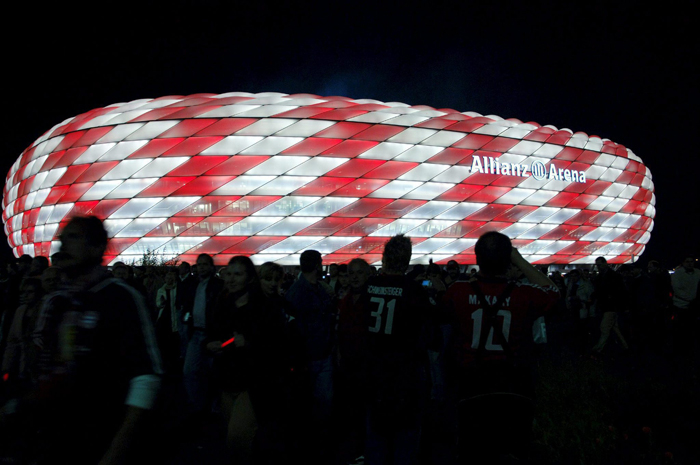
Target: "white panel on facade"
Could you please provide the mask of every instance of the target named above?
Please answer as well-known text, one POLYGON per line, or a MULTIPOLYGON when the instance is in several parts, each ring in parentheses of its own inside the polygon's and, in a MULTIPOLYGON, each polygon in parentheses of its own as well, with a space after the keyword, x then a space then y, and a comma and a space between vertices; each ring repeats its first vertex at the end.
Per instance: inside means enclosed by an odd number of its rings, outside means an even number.
POLYGON ((132 123, 128 124, 120 124, 116 126, 112 129, 106 134, 96 141, 98 143, 103 143, 118 142, 123 140, 133 133, 139 129, 144 126, 145 123, 132 123))
POLYGON ((100 200, 102 199, 111 192, 117 187, 121 185, 124 182, 120 180, 115 180, 113 181, 99 181, 94 184, 89 190, 82 195, 80 199, 81 201, 94 200, 100 200))
POLYGON ((627 186, 625 184, 617 183, 612 183, 602 194, 602 195, 612 197, 617 197, 624 191, 627 186))
POLYGON ((431 219, 457 205, 457 202, 434 201, 430 201, 403 216, 404 218, 408 218, 431 219))
POLYGON ((596 165, 592 165, 585 171, 586 177, 587 179, 594 180, 598 180, 603 173, 607 170, 607 168, 602 166, 596 165))
POLYGON ((531 195, 520 203, 522 205, 539 206, 543 205, 554 197, 557 193, 556 191, 538 190, 531 195))
POLYGON ((399 126, 412 126, 427 120, 429 118, 425 116, 410 114, 412 115, 402 115, 391 119, 386 121, 386 124, 389 124, 399 126))
POLYGON ((178 255, 186 252, 195 247, 209 238, 209 236, 200 237, 192 236, 183 236, 179 237, 176 237, 155 250, 156 254, 169 254, 178 255))
POLYGON ((109 161, 117 161, 125 159, 144 146, 149 141, 141 140, 137 141, 123 141, 118 143, 98 159, 100 162, 109 161))
POLYGON ((513 239, 524 233, 533 227, 533 223, 515 223, 500 231, 503 234, 507 236, 512 239, 513 239))
POLYGON ((229 136, 199 153, 202 155, 235 155, 262 140, 263 138, 259 136, 229 136))
POLYGON ((518 204, 531 195, 536 191, 532 189, 524 189, 514 188, 503 195, 494 201, 494 203, 505 204, 510 204, 514 205, 518 204))
POLYGON ((624 189, 619 195, 620 198, 629 199, 630 199, 636 194, 640 187, 632 185, 627 185, 624 189))
POLYGON ((409 231, 406 235, 412 237, 431 237, 454 225, 457 221, 443 220, 430 220, 409 231))
POLYGON ((599 179, 605 181, 614 182, 619 176, 622 172, 622 170, 612 168, 607 169, 604 173, 600 175, 599 179))
POLYGON ((280 199, 252 214, 254 216, 288 216, 304 208, 320 199, 320 197, 292 196, 287 196, 280 199))
POLYGON ((285 128, 277 133, 277 136, 292 137, 309 137, 336 124, 336 121, 312 120, 301 120, 296 123, 285 128))
POLYGON ((559 211, 559 208, 546 207, 542 207, 535 210, 527 215, 518 221, 524 223, 540 223, 559 211))
POLYGON ((116 181, 121 183, 104 197, 105 199, 127 198, 131 198, 135 196, 158 180, 158 178, 145 178, 141 179, 129 179, 125 181, 116 181))
POLYGON ((139 140, 146 140, 148 141, 154 139, 179 123, 180 123, 180 120, 169 120, 165 121, 151 121, 146 123, 139 129, 128 136, 124 140, 128 141, 139 140))
POLYGON ((475 245, 478 239, 473 239, 461 238, 435 251, 436 253, 453 255, 458 254, 475 245))
POLYGON ((426 220, 418 219, 399 219, 393 221, 385 226, 370 234, 369 236, 379 236, 388 237, 400 234, 404 234, 426 222, 426 220))
POLYGON ((143 217, 169 217, 174 215, 201 198, 198 196, 177 196, 175 197, 171 197, 165 198, 141 215, 143 217))
POLYGON ((128 201, 108 218, 134 218, 140 215, 162 200, 162 198, 133 198, 128 201))
POLYGON ((261 230, 281 220, 283 217, 246 217, 231 226, 225 230, 217 234, 220 236, 250 236, 255 234, 261 230))
POLYGON ((287 174, 297 176, 321 176, 341 165, 345 163, 350 159, 346 158, 323 157, 314 157, 289 171, 287 174))
POLYGON ((49 171, 48 174, 42 183, 40 187, 43 188, 52 188, 55 184, 63 175, 67 171, 67 167, 62 167, 60 168, 56 168, 49 171))
POLYGON ((323 254, 333 253, 339 249, 348 245, 357 240, 362 239, 359 237, 330 236, 332 237, 327 237, 314 244, 311 248, 318 251, 323 254))
MULTIPOLYGON (((286 195, 293 191, 298 189, 317 178, 313 177, 291 176, 279 176, 251 193, 251 195, 286 195)), ((262 178, 266 176, 258 176, 262 178)))
POLYGON ((235 105, 225 105, 214 109, 202 114, 198 115, 199 118, 213 118, 218 117, 222 118, 236 116, 242 113, 255 109, 259 107, 258 105, 233 104, 235 105))
MULTIPOLYGON (((107 233, 108 237, 114 237, 126 226, 134 220, 130 219, 108 219, 103 220, 103 225, 107 233)), ((144 234, 139 234, 132 237, 140 237, 144 234)))
POLYGON ((282 157, 273 157, 254 167, 246 172, 247 175, 278 175, 283 174, 310 159, 309 157, 301 156, 284 156, 282 157))
MULTIPOLYGON (((165 221, 167 218, 160 217, 162 218, 138 218, 125 224, 115 235, 115 237, 141 237, 151 231, 165 221)), ((117 220, 108 220, 112 222, 117 220)))
POLYGON ((610 242, 614 240, 626 231, 625 229, 621 228, 611 228, 609 231, 598 239, 600 241, 606 242, 610 242))
POLYGON ((436 219, 455 220, 461 220, 478 211, 485 207, 488 204, 482 203, 462 202, 457 205, 449 210, 437 216, 436 219))
POLYGON ((108 151, 116 145, 115 143, 111 143, 107 144, 102 144, 92 145, 87 148, 73 163, 74 165, 83 164, 87 164, 92 163, 96 161, 101 157, 108 151))
POLYGON ((243 155, 275 155, 304 140, 303 138, 297 137, 286 137, 270 136, 240 152, 243 155))
POLYGON ((41 206, 51 191, 51 190, 52 189, 48 188, 47 189, 43 189, 36 192, 36 196, 33 203, 32 208, 35 208, 41 206))
POLYGON ((468 177, 472 174, 470 168, 466 166, 448 166, 448 168, 432 180, 436 182, 459 183, 468 177))
POLYGON ((295 213, 294 216, 321 216, 323 217, 328 216, 358 200, 358 198, 348 197, 324 197, 305 208, 295 213))
POLYGON ((640 216, 631 214, 626 219, 621 222, 618 226, 622 228, 629 228, 634 224, 640 219, 640 216))
POLYGON ((412 147, 412 145, 387 142, 381 142, 381 143, 364 152, 357 157, 360 158, 387 160, 392 159, 398 155, 412 147))
MULTIPOLYGON (((411 127, 395 135, 388 139, 389 142, 403 143, 408 144, 418 144, 422 141, 431 136, 435 134, 437 131, 433 129, 421 128, 415 128, 411 127)), ((393 119, 391 124, 394 124, 393 119)))
POLYGON ((236 135, 251 136, 269 136, 295 123, 298 120, 292 119, 275 118, 271 119, 261 119, 243 128, 235 133, 236 135))
MULTIPOLYGON (((73 207, 75 203, 68 203, 64 204, 57 204, 53 210, 47 222, 48 223, 58 223, 63 220, 65 216, 73 207)), ((19 229, 18 227, 14 229, 19 229)))
POLYGON ((421 143, 424 145, 433 146, 448 147, 466 136, 465 133, 450 131, 446 131, 442 130, 426 139, 421 143))
POLYGON ((579 209, 563 208, 558 211, 549 217, 542 221, 548 223, 554 223, 561 224, 581 211, 579 209))
MULTIPOLYGON (((45 155, 32 161, 31 163, 31 167, 29 169, 29 176, 33 175, 39 172, 39 171, 45 162, 48 158, 48 155, 45 155)), ((29 167, 30 165, 26 165, 29 167)))
MULTIPOLYGON (((535 154, 536 151, 544 146, 544 143, 524 140, 519 142, 514 146, 508 150, 509 153, 529 156, 535 154)), ((546 156, 543 154, 539 154, 538 152, 537 156, 546 156)), ((550 156, 546 158, 551 158, 550 156)))
MULTIPOLYGON (((120 125, 124 123, 128 123, 128 122, 137 118, 149 112, 151 109, 136 109, 132 110, 126 111, 125 112, 109 120, 109 125, 120 125)), ((143 125, 143 123, 139 123, 137 124, 143 125)))
POLYGON ((285 236, 290 236, 311 225, 321 220, 321 217, 288 217, 259 232, 258 235, 285 236))
POLYGON ((399 180, 418 181, 428 181, 435 177, 447 169, 449 165, 426 163, 422 163, 409 171, 398 177, 399 180))
POLYGON ((106 125, 108 121, 116 116, 116 114, 108 113, 96 117, 91 119, 86 119, 84 124, 81 125, 79 129, 86 129, 93 128, 106 125))
POLYGON ((176 168, 190 159, 190 157, 161 157, 163 158, 150 159, 146 159, 150 162, 140 170, 130 177, 134 178, 140 178, 161 177, 166 175, 176 168))
POLYGON ((608 167, 613 164, 613 163, 617 157, 613 155, 605 153, 603 153, 595 160, 594 164, 598 166, 601 166, 608 167))
MULTIPOLYGON (((265 253, 280 253, 289 254, 301 251, 324 238, 324 236, 293 236, 295 237, 290 237, 265 249, 265 253)), ((315 246, 313 248, 317 250, 315 246)), ((325 253, 320 251, 318 252, 325 253)))
POLYGON ((123 160, 111 170, 102 177, 103 180, 126 179, 128 178, 146 165, 151 162, 151 159, 133 159, 129 160, 123 160))
POLYGON ((558 226, 557 224, 536 224, 530 229, 524 233, 518 236, 518 239, 538 239, 550 231, 558 226))
POLYGON ((548 246, 550 246, 555 242, 550 240, 536 240, 532 242, 519 248, 518 250, 522 255, 537 254, 541 250, 548 246))
POLYGON ((629 159, 622 157, 617 156, 611 165, 612 168, 623 170, 626 168, 629 163, 629 159))
POLYGON ((143 255, 149 252, 153 252, 154 251, 168 242, 173 239, 170 237, 145 237, 147 238, 142 238, 121 253, 124 255, 143 255))
POLYGON ((501 133, 501 137, 504 137, 516 139, 521 139, 528 135, 533 130, 529 128, 519 127, 512 127, 501 133))
POLYGON ((628 200, 629 199, 620 198, 616 198, 611 202, 602 210, 607 211, 617 212, 627 204, 628 200))
POLYGON ((456 239, 452 238, 429 238, 424 241, 420 243, 413 246, 412 251, 419 254, 429 254, 434 252, 439 249, 443 248, 456 241, 456 239))
POLYGON ((480 127, 473 131, 473 133, 480 134, 496 136, 499 135, 508 129, 507 127, 497 124, 489 123, 480 127))
POLYGON ((296 106, 276 105, 264 105, 235 115, 238 117, 267 117, 276 115, 285 112, 290 111, 297 108, 296 106))
POLYGON ((444 150, 444 147, 434 146, 416 145, 395 157, 394 160, 398 161, 415 162, 421 163, 437 154, 438 153, 444 150))
POLYGON ((597 241, 604 235, 610 232, 613 228, 598 227, 587 234, 580 239, 582 241, 590 241, 592 242, 597 241))
POLYGON ((588 205, 587 209, 592 210, 603 210, 608 204, 614 200, 612 197, 600 196, 588 205))
POLYGON ((355 122, 371 123, 372 124, 380 123, 395 117, 399 115, 395 113, 382 112, 376 111, 374 112, 370 112, 348 119, 348 121, 355 122))
POLYGON ((408 199, 431 200, 440 195, 454 186, 454 184, 431 182, 426 182, 421 186, 407 193, 401 198, 408 199))
POLYGON ((268 254, 262 253, 260 254, 256 254, 249 257, 255 266, 261 265, 267 262, 274 262, 279 264, 283 266, 291 266, 299 264, 299 255, 275 254, 268 254))
POLYGON ((539 250, 540 254, 550 255, 554 254, 567 247, 573 244, 576 241, 552 241, 553 243, 544 248, 539 250))
POLYGON ((396 199, 401 197, 405 194, 422 185, 424 183, 412 181, 402 181, 394 180, 368 195, 368 197, 385 198, 392 198, 396 199))
POLYGON ((245 195, 259 187, 271 181, 276 176, 250 176, 245 175, 240 176, 212 192, 211 195, 245 195))

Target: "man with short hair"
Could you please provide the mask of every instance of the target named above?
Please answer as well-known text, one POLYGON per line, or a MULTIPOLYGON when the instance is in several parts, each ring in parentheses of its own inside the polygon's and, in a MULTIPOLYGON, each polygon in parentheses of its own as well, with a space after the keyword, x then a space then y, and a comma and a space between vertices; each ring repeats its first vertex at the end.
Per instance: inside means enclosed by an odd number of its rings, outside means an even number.
POLYGON ((461 463, 487 463, 503 456, 514 456, 524 460, 528 447, 534 413, 534 386, 532 380, 532 360, 534 344, 532 330, 534 320, 548 313, 556 305, 559 295, 556 285, 523 258, 506 235, 496 232, 488 232, 481 236, 474 247, 480 273, 474 281, 456 283, 447 290, 443 303, 454 316, 453 338, 451 344, 458 396, 459 433, 458 448, 461 463), (508 277, 510 267, 516 267, 527 281, 509 281, 508 277))
POLYGON ((602 316, 600 327, 600 337, 597 343, 592 350, 598 354, 602 352, 609 338, 611 331, 616 335, 624 351, 628 349, 628 345, 620 329, 618 321, 618 312, 625 309, 625 289, 624 282, 621 276, 607 264, 607 260, 603 257, 597 257, 595 262, 599 272, 598 276, 594 282, 596 305, 596 309, 602 316))
MULTIPOLYGON (((305 250, 300 257, 301 274, 284 296, 290 305, 290 314, 294 317, 298 332, 305 345, 305 359, 311 393, 311 418, 315 436, 327 435, 332 408, 334 386, 333 381, 334 374, 332 356, 335 343, 335 331, 336 313, 331 295, 326 291, 321 282, 322 258, 320 252, 313 250, 305 250)), ((316 452, 322 455, 328 452, 324 448, 327 442, 317 437, 318 441, 315 441, 316 452)))
POLYGON ((411 240, 402 234, 393 237, 385 244, 382 259, 382 274, 369 278, 362 304, 365 310, 366 333, 367 409, 366 463, 370 465, 387 463, 402 464, 416 464, 421 427, 429 396, 428 349, 434 342, 430 322, 430 315, 433 310, 427 294, 420 283, 406 275, 412 252, 411 240))
POLYGON ((211 321, 216 301, 224 286, 224 281, 215 276, 215 269, 213 258, 207 254, 200 254, 196 261, 198 281, 197 285, 183 290, 183 318, 190 331, 190 336, 184 361, 183 373, 185 386, 193 413, 197 416, 196 420, 203 420, 210 406, 211 397, 209 380, 213 361, 212 356, 205 348, 203 344, 206 338, 207 328, 211 321))
POLYGON ((66 253, 62 265, 71 287, 55 293, 46 300, 39 317, 35 342, 41 349, 39 356, 39 384, 36 389, 3 411, 14 410, 39 432, 41 439, 31 444, 30 453, 34 463, 108 464, 129 462, 128 454, 134 447, 137 438, 143 434, 142 428, 146 412, 153 408, 160 385, 161 363, 148 310, 142 296, 122 281, 111 277, 101 265, 102 257, 107 245, 107 234, 97 217, 73 217, 61 232, 61 252, 66 253))

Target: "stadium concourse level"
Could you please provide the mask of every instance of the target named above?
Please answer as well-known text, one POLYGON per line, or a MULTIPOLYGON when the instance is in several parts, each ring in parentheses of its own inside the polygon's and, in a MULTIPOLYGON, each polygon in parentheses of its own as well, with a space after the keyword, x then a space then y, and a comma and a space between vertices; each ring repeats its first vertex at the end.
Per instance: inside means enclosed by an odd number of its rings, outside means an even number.
POLYGON ((503 234, 487 233, 475 247, 480 270, 455 263, 408 266, 412 244, 404 235, 388 238, 379 270, 360 259, 323 268, 320 253, 310 249, 301 254, 299 266, 284 268, 271 262, 256 267, 246 256, 235 256, 226 267, 216 268, 210 255, 200 255, 195 263, 180 262, 173 266, 133 266, 119 262, 107 270, 99 265, 106 237, 99 221, 80 218, 66 227, 60 252, 48 258, 24 255, 0 266, 1 318, 0 463, 55 463, 57 457, 70 456, 73 463, 243 463, 374 464, 529 463, 532 458, 532 419, 545 400, 534 396, 535 363, 559 328, 568 327, 566 346, 576 357, 598 360, 642 349, 678 357, 696 350, 700 272, 689 257, 671 275, 659 261, 614 267, 600 256, 594 267, 551 272, 526 262, 503 234))

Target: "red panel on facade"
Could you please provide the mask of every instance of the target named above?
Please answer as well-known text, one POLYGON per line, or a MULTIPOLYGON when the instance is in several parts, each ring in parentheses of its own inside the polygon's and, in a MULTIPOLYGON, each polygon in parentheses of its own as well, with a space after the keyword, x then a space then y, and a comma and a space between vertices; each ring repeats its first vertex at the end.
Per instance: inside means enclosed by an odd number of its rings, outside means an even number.
POLYGON ((355 178, 347 177, 330 177, 324 176, 312 181, 293 192, 292 195, 317 196, 325 196, 330 194, 351 182, 355 180, 355 178))
POLYGON ((198 176, 226 161, 231 157, 228 156, 195 156, 173 170, 169 172, 169 176, 198 176))
POLYGON ((136 158, 153 158, 161 156, 164 153, 184 141, 184 138, 173 138, 171 139, 155 139, 148 141, 148 143, 127 157, 131 159, 136 158))
POLYGON ((240 175, 268 159, 270 156, 236 156, 234 157, 226 157, 230 159, 218 165, 205 173, 207 175, 240 175))
POLYGON ((200 153, 223 139, 223 136, 211 136, 209 137, 191 137, 186 139, 177 145, 163 153, 162 156, 191 156, 200 154, 200 153))
POLYGON ((74 182, 95 182, 101 180, 104 175, 110 171, 120 163, 117 161, 108 161, 106 162, 96 162, 89 165, 76 165, 79 166, 84 166, 87 168, 74 182))
POLYGON ((384 207, 367 216, 373 217, 390 218, 399 218, 404 216, 427 202, 423 200, 418 200, 398 199, 400 200, 393 201, 384 207))
POLYGON ((259 119, 249 118, 224 118, 206 127, 195 134, 197 136, 228 136, 244 128, 257 121, 259 119))
POLYGON ((393 180, 419 165, 416 163, 395 161, 387 161, 371 171, 365 174, 363 177, 368 178, 388 179, 393 180))
POLYGON ((372 141, 350 140, 346 140, 321 153, 320 156, 324 156, 344 158, 353 158, 363 153, 377 145, 378 145, 378 142, 372 141))
POLYGON ((176 196, 200 196, 209 194, 220 187, 236 178, 236 176, 202 176, 196 178, 189 182, 184 186, 175 191, 169 195, 176 196))
POLYGON ((374 125, 365 130, 358 133, 353 136, 353 139, 378 141, 384 141, 404 131, 407 127, 400 126, 378 125, 374 125))
POLYGON ((332 216, 345 217, 354 217, 361 218, 367 216, 373 212, 387 205, 393 201, 391 199, 365 198, 361 198, 351 204, 335 212, 332 216))
POLYGON ((332 193, 333 196, 364 197, 390 182, 389 180, 373 179, 368 179, 362 178, 356 180, 337 190, 332 193))
POLYGON ((297 236, 302 236, 306 235, 311 236, 329 236, 334 234, 344 228, 358 221, 358 218, 332 217, 327 217, 296 233, 297 236))
MULTIPOLYGON (((315 134, 315 137, 337 138, 342 139, 347 139, 364 130, 371 126, 370 124, 362 123, 340 122, 315 134)), ((325 113, 324 118, 325 120, 325 113)))
POLYGON ((166 197, 196 178, 193 175, 188 177, 164 177, 159 179, 154 183, 136 195, 136 197, 166 197))
POLYGON ((157 137, 162 138, 180 138, 185 137, 185 138, 193 136, 194 134, 215 123, 218 120, 212 119, 188 119, 180 122, 157 137))
POLYGON ((263 250, 287 238, 286 236, 252 236, 225 250, 224 253, 239 254, 254 254, 261 250, 263 250))

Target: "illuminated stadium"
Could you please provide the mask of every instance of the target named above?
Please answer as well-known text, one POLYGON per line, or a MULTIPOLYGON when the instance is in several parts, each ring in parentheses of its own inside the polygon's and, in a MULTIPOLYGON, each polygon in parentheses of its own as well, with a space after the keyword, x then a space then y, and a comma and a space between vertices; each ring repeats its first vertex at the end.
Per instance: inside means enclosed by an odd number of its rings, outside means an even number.
POLYGON ((297 265, 301 251, 314 248, 323 254, 325 263, 342 263, 358 257, 377 264, 387 238, 403 232, 413 240, 412 264, 455 260, 462 264, 475 264, 473 247, 480 234, 493 229, 510 236, 525 258, 536 264, 590 264, 600 255, 613 264, 634 261, 643 251, 653 227, 655 195, 650 171, 630 149, 609 140, 548 125, 405 103, 300 94, 234 92, 144 99, 99 108, 68 119, 51 128, 20 155, 7 175, 2 202, 4 229, 15 255, 49 256, 58 250, 60 228, 74 215, 94 215, 104 220, 110 239, 104 263, 139 261, 146 252, 194 263, 199 253, 210 253, 221 266, 235 255, 249 255, 257 265, 269 260, 285 265, 297 265))

